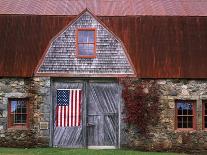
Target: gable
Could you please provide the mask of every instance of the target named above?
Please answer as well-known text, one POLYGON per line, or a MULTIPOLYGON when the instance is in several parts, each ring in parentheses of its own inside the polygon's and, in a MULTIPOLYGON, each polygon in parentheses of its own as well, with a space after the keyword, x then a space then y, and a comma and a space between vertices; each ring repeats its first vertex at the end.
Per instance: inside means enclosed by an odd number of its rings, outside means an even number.
POLYGON ((43 58, 40 62, 36 71, 36 76, 60 76, 75 77, 79 76, 80 77, 87 76, 100 77, 105 76, 109 77, 130 76, 135 76, 135 71, 124 47, 121 41, 111 32, 93 16, 90 12, 84 11, 81 15, 51 42, 43 58), (96 58, 80 58, 76 56, 76 49, 77 51, 76 42, 76 30, 80 28, 92 28, 96 29, 96 58))

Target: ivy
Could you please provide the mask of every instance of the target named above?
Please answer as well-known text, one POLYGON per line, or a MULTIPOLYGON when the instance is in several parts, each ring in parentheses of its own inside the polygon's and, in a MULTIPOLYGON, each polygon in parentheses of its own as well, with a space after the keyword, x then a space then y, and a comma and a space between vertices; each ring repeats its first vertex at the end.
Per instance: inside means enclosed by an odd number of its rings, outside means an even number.
POLYGON ((160 95, 159 94, 159 89, 158 85, 155 80, 141 80, 129 78, 125 79, 122 79, 121 82, 124 87, 123 88, 123 92, 122 94, 124 99, 125 107, 124 111, 126 115, 125 121, 130 125, 131 124, 138 128, 141 134, 147 135, 148 127, 151 126, 156 125, 159 119, 159 104, 160 106, 159 99, 160 95))

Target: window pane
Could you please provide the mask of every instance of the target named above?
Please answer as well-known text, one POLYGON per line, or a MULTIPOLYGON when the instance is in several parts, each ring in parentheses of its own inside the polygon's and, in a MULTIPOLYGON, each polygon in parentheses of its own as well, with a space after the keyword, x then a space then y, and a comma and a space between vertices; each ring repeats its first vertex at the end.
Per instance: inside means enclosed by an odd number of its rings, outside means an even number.
POLYGON ((21 102, 18 101, 17 103, 17 107, 16 111, 17 113, 21 113, 21 111, 22 107, 21 102))
POLYGON ((205 116, 205 128, 207 128, 207 116, 205 116))
POLYGON ((87 49, 85 53, 87 54, 85 55, 93 55, 94 53, 94 44, 88 44, 87 49))
POLYGON ((204 110, 205 114, 203 115, 207 115, 207 103, 205 103, 204 106, 204 110))
POLYGON ((207 128, 207 122, 205 122, 205 128, 207 128))
POLYGON ((182 115, 182 108, 179 108, 178 111, 178 115, 182 115))
POLYGON ((81 43, 88 41, 87 40, 87 32, 85 31, 78 31, 78 42, 81 43))
POLYGON ((25 114, 16 114, 15 117, 14 123, 26 123, 26 121, 27 115, 25 114))
POLYGON ((22 124, 25 126, 27 119, 27 104, 26 100, 21 100, 19 99, 17 100, 14 99, 10 101, 11 106, 11 110, 12 114, 10 114, 10 119, 11 117, 10 124, 11 126, 15 126, 15 125, 19 126, 17 125, 22 124))
POLYGON ((85 49, 86 51, 86 44, 81 44, 77 45, 79 46, 79 53, 83 53, 84 51, 85 49))
POLYGON ((24 101, 19 101, 19 103, 20 103, 22 108, 26 108, 26 102, 24 101))
POLYGON ((14 123, 21 123, 21 114, 16 114, 15 117, 14 123))
POLYGON ((88 41, 91 43, 95 42, 94 41, 94 31, 88 31, 88 41))
POLYGON ((88 50, 84 53, 87 53, 84 55, 91 56, 93 55, 93 50, 88 50))
POLYGON ((89 54, 89 56, 94 54, 94 44, 79 44, 79 55, 86 56, 88 56, 89 54))
POLYGON ((95 40, 95 31, 93 30, 79 30, 78 33, 78 54, 81 56, 93 56, 94 54, 95 42, 94 44, 95 40))
POLYGON ((205 103, 205 109, 207 109, 207 103, 205 103))
POLYGON ((11 101, 11 112, 14 113, 16 112, 17 105, 17 101, 11 101))
POLYGON ((94 44, 88 44, 87 49, 88 47, 88 50, 92 51, 94 48, 94 44))
POLYGON ((193 105, 192 103, 180 102, 178 102, 177 105, 178 114, 181 115, 192 115, 193 105))
POLYGON ((188 111, 188 115, 193 115, 193 110, 191 109, 189 110, 188 111))
POLYGON ((188 104, 188 108, 187 106, 188 110, 191 110, 192 112, 193 108, 193 104, 191 103, 186 103, 188 104))
POLYGON ((189 115, 193 115, 193 103, 188 101, 180 101, 176 103, 178 104, 177 105, 176 107, 178 111, 178 115, 183 115, 178 117, 178 123, 177 121, 178 128, 193 128, 193 116, 187 116, 189 115))
POLYGON ((79 55, 85 55, 85 51, 87 50, 87 44, 79 44, 79 55))
POLYGON ((94 41, 94 31, 86 30, 82 30, 78 31, 78 42, 81 43, 93 43, 94 41))
POLYGON ((188 118, 188 128, 193 128, 193 118, 194 117, 190 116, 188 118))
POLYGON ((207 115, 207 109, 205 109, 205 115, 207 115))
POLYGON ((183 117, 183 128, 187 128, 187 117, 183 117))
POLYGON ((187 115, 187 111, 189 111, 187 109, 183 109, 183 115, 187 115))
POLYGON ((27 112, 26 108, 22 108, 22 113, 27 113, 27 112))
POLYGON ((188 103, 188 115, 193 115, 193 104, 192 103, 188 103))
POLYGON ((183 109, 183 103, 177 103, 177 109, 179 113, 179 115, 180 115, 184 114, 182 113, 183 109))
POLYGON ((21 105, 21 113, 26 113, 26 102, 24 101, 19 101, 19 102, 21 105))
POLYGON ((22 114, 21 121, 21 123, 26 123, 27 114, 26 116, 26 114, 22 114))

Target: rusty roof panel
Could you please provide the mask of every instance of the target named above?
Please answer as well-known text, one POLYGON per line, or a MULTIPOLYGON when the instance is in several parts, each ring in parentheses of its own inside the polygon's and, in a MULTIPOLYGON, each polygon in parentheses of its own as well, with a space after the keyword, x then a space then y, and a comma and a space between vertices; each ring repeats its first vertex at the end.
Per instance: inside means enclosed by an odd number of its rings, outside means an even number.
POLYGON ((67 17, 35 16, 0 16, 0 49, 1 47, 0 54, 0 76, 7 76, 12 77, 16 76, 23 77, 31 77, 37 64, 48 44, 51 38, 55 36, 58 32, 62 30, 62 28, 70 22, 70 21, 75 18, 71 16, 67 17))
MULTIPOLYGON (((115 34, 122 40, 129 54, 138 74, 138 77, 145 78, 207 78, 206 62, 207 52, 206 53, 207 45, 207 17, 191 17, 169 16, 138 16, 116 17, 112 17, 99 17, 104 24, 115 34)), ((10 15, 0 15, 0 72, 0 76, 23 77, 29 77, 33 75, 36 66, 52 37, 53 37, 75 18, 75 16, 46 16, 26 15, 22 16, 10 15)))
POLYGON ((0 0, 0 14, 22 14, 45 15, 77 15, 83 11, 86 8, 90 9, 95 15, 102 16, 119 16, 142 15, 165 16, 207 16, 207 1, 205 0, 147 0, 0 0))
POLYGON ((207 45, 207 32, 206 28, 207 24, 207 17, 170 17, 172 16, 165 17, 142 16, 138 17, 100 17, 103 22, 123 41, 127 49, 138 74, 138 77, 145 78, 207 78, 206 63, 207 51, 206 53, 207 45))

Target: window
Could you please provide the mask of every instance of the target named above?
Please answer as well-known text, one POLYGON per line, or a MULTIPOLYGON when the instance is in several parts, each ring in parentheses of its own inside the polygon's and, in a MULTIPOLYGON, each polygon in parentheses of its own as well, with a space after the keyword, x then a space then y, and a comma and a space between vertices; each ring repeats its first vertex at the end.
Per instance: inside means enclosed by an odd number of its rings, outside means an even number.
POLYGON ((24 127, 28 128, 29 127, 28 112, 29 107, 28 104, 28 100, 26 99, 9 99, 9 107, 8 114, 9 118, 8 127, 10 128, 12 127, 17 128, 15 127, 20 128, 26 128, 24 127))
POLYGON ((207 101, 203 101, 203 128, 206 129, 207 127, 207 101))
POLYGON ((95 58, 96 56, 96 29, 92 28, 90 29, 82 28, 84 29, 79 29, 77 30, 76 43, 77 53, 77 57, 82 58, 95 58))
POLYGON ((180 101, 176 101, 176 129, 195 129, 195 105, 194 101, 188 101, 178 100, 180 101))

